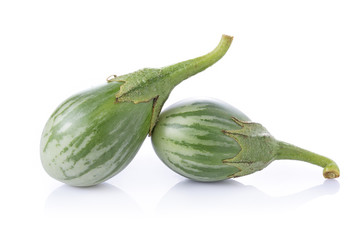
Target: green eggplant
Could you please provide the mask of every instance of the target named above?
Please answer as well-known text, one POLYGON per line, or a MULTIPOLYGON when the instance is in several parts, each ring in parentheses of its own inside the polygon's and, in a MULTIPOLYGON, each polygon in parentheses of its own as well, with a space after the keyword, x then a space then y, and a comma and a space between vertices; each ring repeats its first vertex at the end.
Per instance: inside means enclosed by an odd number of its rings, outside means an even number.
POLYGON ((323 167, 323 174, 325 178, 337 178, 340 174, 337 164, 330 159, 295 146, 275 139, 261 124, 252 122, 247 116, 237 109, 230 105, 221 101, 209 99, 194 99, 182 101, 170 107, 166 111, 162 112, 152 134, 152 144, 159 158, 170 168, 177 173, 190 179, 198 181, 209 182, 244 176, 261 170, 268 166, 272 161, 280 159, 291 159, 304 161, 323 167))
POLYGON ((146 136, 151 134, 163 105, 174 87, 187 78, 200 72, 212 65, 224 56, 232 41, 232 37, 223 35, 217 47, 209 53, 200 57, 158 69, 147 68, 128 74, 109 79, 107 84, 77 94, 67 99, 56 109, 47 122, 42 133, 40 147, 40 156, 43 167, 50 176, 64 183, 75 186, 90 186, 98 184, 114 176, 128 165, 138 151, 146 136))

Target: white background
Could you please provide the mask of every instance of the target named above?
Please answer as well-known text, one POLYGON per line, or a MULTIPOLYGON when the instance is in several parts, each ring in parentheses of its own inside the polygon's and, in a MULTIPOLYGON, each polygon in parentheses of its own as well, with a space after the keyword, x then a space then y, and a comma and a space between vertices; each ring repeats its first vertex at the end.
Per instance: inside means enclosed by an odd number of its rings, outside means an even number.
POLYGON ((1 114, 0 123, 1 158, 0 239, 7 239, 262 239, 335 239, 354 239, 355 193, 355 128, 356 32, 355 1, 336 0, 260 1, 66 1, 5 1, 0 1, 0 94, 1 114), (91 188, 73 188, 56 181, 48 176, 42 168, 39 155, 40 136, 46 120, 61 102, 74 93, 105 83, 105 79, 112 74, 124 74, 146 67, 160 67, 205 54, 215 47, 223 33, 235 36, 233 44, 224 58, 214 66, 184 82, 174 89, 165 107, 184 98, 202 96, 214 97, 230 103, 245 113, 253 120, 261 123, 277 138, 332 158, 339 164, 341 175, 340 179, 324 181, 320 167, 297 161, 276 161, 262 171, 242 178, 211 184, 203 184, 186 180, 165 167, 155 155, 148 138, 137 155, 126 169, 105 183, 91 188))

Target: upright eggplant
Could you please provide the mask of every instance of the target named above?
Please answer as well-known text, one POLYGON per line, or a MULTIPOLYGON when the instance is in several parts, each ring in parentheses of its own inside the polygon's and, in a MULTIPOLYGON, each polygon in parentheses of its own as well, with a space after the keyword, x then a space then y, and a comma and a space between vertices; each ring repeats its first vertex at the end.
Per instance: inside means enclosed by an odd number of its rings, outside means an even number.
POLYGON ((232 41, 232 37, 223 35, 219 44, 213 51, 203 56, 158 69, 147 68, 128 74, 112 78, 104 85, 75 95, 66 100, 56 109, 47 122, 42 133, 40 148, 42 165, 50 176, 64 183, 75 186, 89 186, 98 184, 114 176, 128 165, 139 149, 147 134, 151 134, 163 105, 174 87, 187 78, 200 72, 212 65, 224 56, 232 41))
POLYGON ((276 159, 291 159, 304 161, 323 167, 323 174, 325 178, 337 178, 340 174, 337 164, 330 159, 295 146, 275 139, 261 124, 252 122, 245 114, 228 104, 217 100, 204 99, 182 101, 172 106, 161 114, 152 134, 152 143, 159 158, 170 168, 177 173, 193 180, 209 182, 244 176, 263 169, 276 159))

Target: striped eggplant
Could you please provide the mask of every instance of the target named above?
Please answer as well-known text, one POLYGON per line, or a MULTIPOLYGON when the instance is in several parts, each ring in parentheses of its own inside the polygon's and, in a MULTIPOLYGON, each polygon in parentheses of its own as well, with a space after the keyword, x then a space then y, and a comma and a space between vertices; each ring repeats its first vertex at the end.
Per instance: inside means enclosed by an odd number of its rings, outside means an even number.
POLYGON ((74 95, 61 104, 50 117, 45 126, 42 134, 40 148, 42 165, 50 176, 64 183, 75 186, 89 186, 98 184, 114 176, 128 165, 139 149, 146 136, 151 133, 163 105, 173 88, 182 81, 212 65, 224 56, 232 41, 232 37, 223 35, 219 44, 213 51, 203 56, 159 69, 144 69, 128 74, 112 78, 105 85, 74 95))
POLYGON ((152 134, 152 144, 159 158, 170 168, 177 173, 193 180, 206 182, 217 181, 247 175, 263 169, 274 160, 281 159, 291 159, 305 161, 323 167, 323 174, 325 178, 339 178, 339 169, 335 162, 327 158, 292 145, 275 139, 261 124, 251 122, 247 116, 232 106, 220 101, 211 99, 197 99, 181 101, 162 112, 152 134))

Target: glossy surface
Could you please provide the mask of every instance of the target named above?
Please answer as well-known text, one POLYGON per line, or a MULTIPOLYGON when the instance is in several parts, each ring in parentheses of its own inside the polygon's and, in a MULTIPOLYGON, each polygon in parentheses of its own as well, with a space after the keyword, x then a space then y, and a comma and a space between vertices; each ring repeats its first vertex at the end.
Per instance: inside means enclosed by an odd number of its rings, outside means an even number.
POLYGON ((142 143, 148 133, 151 116, 152 106, 152 101, 145 103, 133 104, 135 103, 115 103, 115 94, 122 83, 108 83, 108 84, 83 92, 71 97, 61 104, 51 116, 46 125, 43 132, 41 142, 41 156, 42 164, 49 175, 56 179, 69 185, 82 186, 88 186, 97 184, 106 180, 119 172, 132 160, 142 143))
POLYGON ((340 171, 336 163, 332 160, 323 156, 284 142, 276 140, 261 124, 250 121, 243 113, 226 103, 215 100, 208 100, 196 99, 188 101, 183 101, 173 106, 162 114, 153 134, 152 143, 159 158, 169 167, 176 172, 188 178, 199 181, 216 181, 248 175, 266 168, 273 160, 290 159, 303 161, 323 167, 323 177, 332 179, 340 176, 340 171))
POLYGON ((216 100, 206 99, 200 100, 190 100, 177 103, 161 114, 152 136, 152 142, 155 150, 160 159, 169 167, 176 172, 186 177, 199 181, 216 181, 225 179, 229 176, 237 172, 236 167, 230 166, 222 163, 223 160, 232 158, 238 154, 241 149, 237 142, 232 138, 223 133, 223 130, 236 130, 240 128, 230 117, 235 116, 247 121, 250 119, 237 109, 227 104, 216 100))

